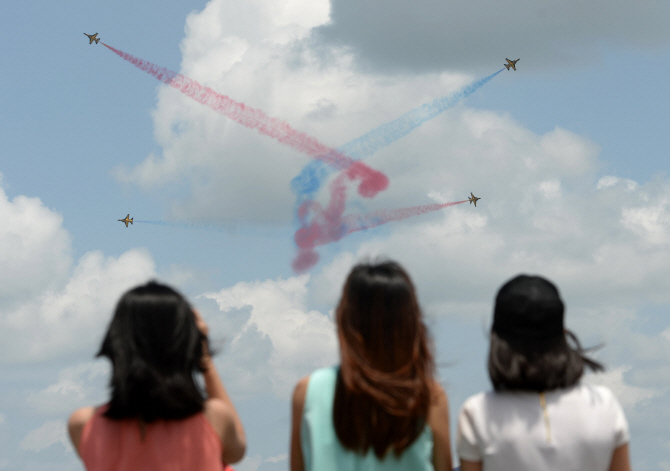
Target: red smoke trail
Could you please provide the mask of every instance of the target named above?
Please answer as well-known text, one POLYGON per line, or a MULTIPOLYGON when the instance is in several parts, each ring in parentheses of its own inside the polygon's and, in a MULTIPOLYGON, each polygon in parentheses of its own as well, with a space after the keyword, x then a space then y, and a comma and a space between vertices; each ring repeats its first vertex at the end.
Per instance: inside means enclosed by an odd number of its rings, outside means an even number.
POLYGON ((123 59, 198 102, 243 125, 275 139, 280 142, 321 161, 338 170, 345 170, 350 180, 360 180, 358 191, 361 196, 371 198, 388 187, 388 179, 384 174, 350 158, 336 150, 321 143, 316 139, 303 132, 297 131, 284 121, 270 117, 262 110, 245 105, 200 84, 192 79, 129 54, 102 43, 106 47, 123 59))
POLYGON ((332 199, 327 208, 323 210, 318 203, 309 200, 300 207, 299 212, 302 227, 295 233, 295 241, 300 250, 292 263, 293 271, 302 272, 310 268, 318 262, 319 254, 314 250, 316 246, 323 245, 336 241, 351 233, 375 227, 389 222, 402 220, 414 216, 440 210, 452 206, 468 202, 467 200, 445 203, 440 203, 396 209, 375 211, 367 214, 357 214, 342 216, 344 209, 344 185, 339 177, 332 183, 331 192, 339 196, 332 199), (306 225, 305 220, 310 212, 315 213, 311 222, 306 225))
POLYGON ((362 215, 350 215, 343 217, 343 223, 347 228, 347 234, 362 230, 369 229, 389 222, 402 220, 410 217, 440 210, 452 206, 468 202, 468 199, 463 201, 433 204, 388 210, 381 210, 362 215))

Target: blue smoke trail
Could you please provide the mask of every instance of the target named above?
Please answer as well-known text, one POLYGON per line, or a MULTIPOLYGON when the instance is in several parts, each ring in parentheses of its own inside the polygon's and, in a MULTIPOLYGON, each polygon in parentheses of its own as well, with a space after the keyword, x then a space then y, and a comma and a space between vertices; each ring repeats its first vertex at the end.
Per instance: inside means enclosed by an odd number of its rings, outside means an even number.
POLYGON ((222 227, 212 224, 194 223, 178 222, 155 220, 135 220, 134 223, 143 223, 162 226, 168 227, 172 227, 186 229, 197 229, 214 230, 220 232, 224 232, 224 229, 222 227))
MULTIPOLYGON (((364 135, 349 142, 338 148, 337 151, 355 160, 360 160, 370 156, 378 151, 403 137, 427 121, 434 118, 476 91, 505 69, 504 68, 471 84, 452 94, 422 105, 410 111, 398 118, 382 125, 364 135)), ((326 165, 318 158, 308 163, 291 182, 291 188, 297 194, 296 210, 305 201, 312 198, 322 185, 323 181, 334 169, 326 165)))

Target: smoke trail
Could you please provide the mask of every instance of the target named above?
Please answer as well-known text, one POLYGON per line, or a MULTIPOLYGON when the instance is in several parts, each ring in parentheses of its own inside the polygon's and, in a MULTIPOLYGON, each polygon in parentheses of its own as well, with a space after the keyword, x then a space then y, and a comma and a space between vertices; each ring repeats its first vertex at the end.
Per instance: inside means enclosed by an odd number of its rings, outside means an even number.
POLYGON ((322 211, 318 203, 310 201, 306 206, 301 207, 301 211, 316 210, 317 215, 313 221, 297 230, 294 237, 295 242, 299 250, 292 264, 294 271, 301 272, 310 268, 318 262, 319 256, 315 249, 318 245, 324 245, 338 240, 351 233, 368 229, 394 221, 399 221, 410 217, 440 210, 452 206, 468 202, 468 200, 454 202, 440 203, 387 210, 380 210, 365 214, 356 214, 344 216, 337 214, 332 214, 334 208, 330 206, 322 211))
POLYGON ((388 186, 388 178, 382 173, 354 160, 338 151, 325 145, 303 132, 297 131, 284 121, 270 117, 262 110, 248 106, 216 92, 183 75, 141 59, 102 43, 106 47, 123 59, 151 75, 160 81, 178 90, 185 95, 248 128, 255 129, 261 134, 265 135, 323 162, 337 170, 348 172, 351 180, 360 180, 358 191, 361 196, 371 198, 388 186))
MULTIPOLYGON (((492 74, 466 86, 450 95, 436 99, 429 103, 424 104, 387 123, 383 124, 369 132, 337 148, 336 152, 347 156, 356 161, 366 158, 410 133, 413 130, 447 110, 482 87, 505 69, 504 68, 492 74)), ((321 163, 325 160, 320 158, 307 164, 291 183, 292 188, 298 195, 297 207, 306 199, 312 197, 320 187, 323 180, 332 171, 321 163)))
POLYGON ((134 223, 142 223, 155 225, 167 227, 172 227, 184 229, 192 229, 211 230, 219 232, 225 232, 223 228, 214 224, 200 223, 191 223, 171 221, 153 220, 135 220, 134 223))
MULTIPOLYGON (((346 190, 341 181, 336 180, 331 186, 331 201, 325 211, 312 200, 331 170, 319 159, 307 164, 291 183, 292 188, 297 195, 296 202, 296 213, 300 226, 294 235, 299 250, 292 267, 297 271, 304 271, 317 263, 320 256, 311 248, 301 247, 297 240, 319 240, 326 241, 315 245, 336 241, 352 231, 344 230, 347 225, 343 218, 346 198, 346 190)), ((448 96, 436 99, 429 103, 424 104, 340 147, 336 151, 348 156, 357 161, 367 157, 405 136, 428 120, 432 119, 456 104, 482 87, 505 69, 503 68, 496 72, 464 87, 448 96)), ((362 225, 360 230, 371 226, 362 225)), ((383 218, 384 222, 389 222, 383 218)))
MULTIPOLYGON (((296 233, 295 238, 300 250, 293 264, 295 270, 301 271, 314 265, 318 259, 318 254, 313 250, 315 246, 338 240, 346 234, 425 212, 440 209, 447 206, 431 205, 370 214, 366 216, 347 216, 346 223, 343 217, 346 199, 346 181, 359 181, 358 191, 361 196, 371 198, 388 187, 388 179, 384 174, 365 165, 359 161, 397 140, 475 91, 504 69, 481 80, 452 95, 423 105, 353 141, 339 149, 330 148, 307 134, 294 129, 286 122, 270 117, 260 109, 247 106, 198 83, 192 79, 101 43, 123 59, 194 100, 247 127, 304 153, 335 170, 342 172, 331 185, 331 198, 326 210, 321 210, 320 206, 309 199, 319 188, 329 169, 323 165, 309 166, 291 183, 303 201, 298 211, 302 226, 296 233), (353 159, 347 152, 354 154, 353 159)), ((137 222, 176 227, 203 227, 198 225, 161 221, 141 221, 137 222)))

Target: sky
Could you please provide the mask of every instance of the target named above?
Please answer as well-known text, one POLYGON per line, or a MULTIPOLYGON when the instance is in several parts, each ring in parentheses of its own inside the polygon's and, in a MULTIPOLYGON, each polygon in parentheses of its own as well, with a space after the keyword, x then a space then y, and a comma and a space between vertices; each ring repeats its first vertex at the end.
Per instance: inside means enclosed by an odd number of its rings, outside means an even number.
POLYGON ((499 286, 518 273, 541 274, 557 284, 567 307, 566 324, 586 346, 604 345, 592 355, 608 369, 583 381, 610 386, 622 404, 630 425, 632 463, 635 470, 670 470, 670 369, 670 180, 667 169, 670 50, 670 5, 666 2, 549 1, 469 2, 375 0, 119 1, 26 2, 11 0, 0 3, 1 77, 0 116, 0 470, 83 469, 66 436, 66 419, 75 408, 106 402, 109 364, 94 357, 118 297, 129 288, 153 278, 175 285, 203 314, 220 352, 215 361, 246 427, 249 446, 238 471, 287 470, 291 391, 297 380, 315 369, 337 363, 338 353, 332 317, 346 274, 357 261, 385 257, 400 261, 412 275, 434 343, 439 377, 449 396, 452 434, 460 405, 471 395, 491 388, 484 368, 493 299, 499 286), (184 76, 168 86, 102 44, 184 76), (394 210, 439 204, 443 208, 404 218, 394 210), (321 176, 311 190, 295 184, 299 175, 321 176), (504 58, 519 59, 516 72, 503 69, 504 58), (320 163, 321 149, 329 151, 336 164, 320 163), (89 45, 84 33, 98 33, 102 43, 89 45), (477 205, 459 203, 471 193, 481 197, 477 205), (127 229, 117 221, 129 213, 135 222, 127 229))

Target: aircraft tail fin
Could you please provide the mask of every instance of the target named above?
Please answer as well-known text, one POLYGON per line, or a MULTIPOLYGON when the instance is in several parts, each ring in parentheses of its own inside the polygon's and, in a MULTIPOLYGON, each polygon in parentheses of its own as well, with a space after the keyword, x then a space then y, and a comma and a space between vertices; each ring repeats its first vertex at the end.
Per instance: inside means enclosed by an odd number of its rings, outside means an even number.
POLYGON ((133 224, 133 219, 135 218, 131 218, 130 221, 131 224, 133 224))
POLYGON ((504 65, 507 69, 508 71, 510 69, 510 65, 508 64, 504 64, 504 65))

